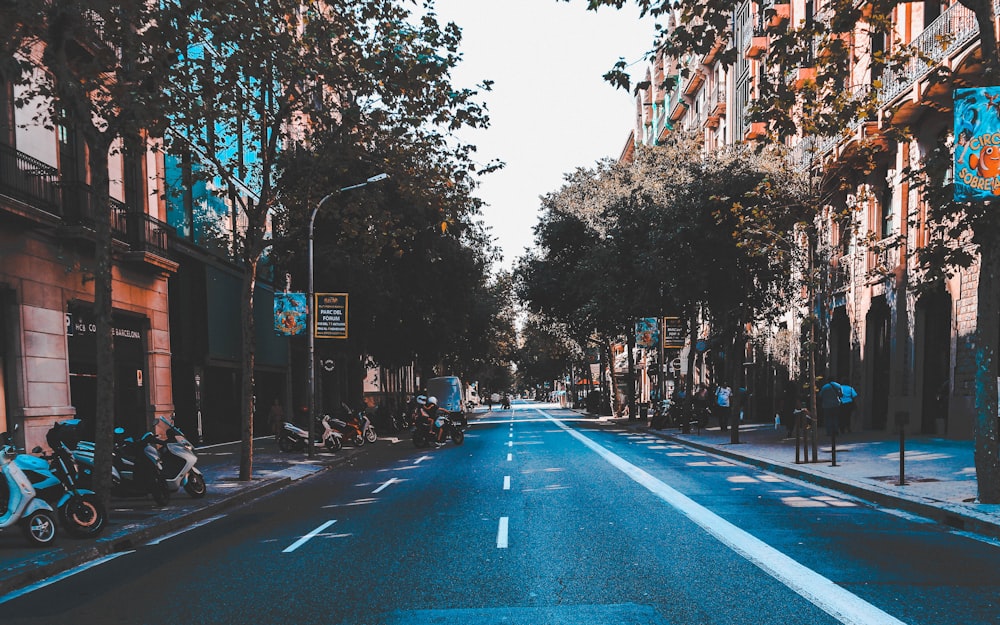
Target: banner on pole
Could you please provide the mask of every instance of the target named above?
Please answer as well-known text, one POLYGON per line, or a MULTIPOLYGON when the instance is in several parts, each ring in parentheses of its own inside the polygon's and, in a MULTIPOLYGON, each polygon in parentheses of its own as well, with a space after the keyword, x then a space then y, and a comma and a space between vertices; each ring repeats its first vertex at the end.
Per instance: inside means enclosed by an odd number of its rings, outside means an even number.
POLYGON ((954 199, 959 202, 991 200, 1000 195, 1000 87, 957 89, 954 93, 954 135, 955 139, 954 160, 954 199))
POLYGON ((305 332, 308 314, 307 297, 305 293, 283 292, 275 292, 274 297, 274 328, 277 336, 296 336, 305 332))
POLYGON ((654 348, 659 346, 659 326, 657 318, 641 318, 636 321, 635 327, 636 337, 636 346, 643 348, 654 348))

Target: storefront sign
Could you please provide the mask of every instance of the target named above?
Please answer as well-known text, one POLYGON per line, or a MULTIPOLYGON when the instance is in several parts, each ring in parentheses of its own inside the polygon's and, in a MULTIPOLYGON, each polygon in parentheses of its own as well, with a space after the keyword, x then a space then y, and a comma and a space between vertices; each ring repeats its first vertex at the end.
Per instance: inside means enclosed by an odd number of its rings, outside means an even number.
POLYGON ((959 202, 992 200, 1000 195, 1000 87, 986 87, 988 88, 958 89, 954 91, 954 135, 955 139, 954 162, 954 199, 959 202))
POLYGON ((308 315, 307 297, 305 293, 278 292, 274 294, 274 325, 275 333, 279 336, 296 336, 305 332, 308 315))
POLYGON ((313 328, 315 338, 325 338, 344 339, 348 338, 348 293, 315 293, 315 308, 316 314, 313 328))

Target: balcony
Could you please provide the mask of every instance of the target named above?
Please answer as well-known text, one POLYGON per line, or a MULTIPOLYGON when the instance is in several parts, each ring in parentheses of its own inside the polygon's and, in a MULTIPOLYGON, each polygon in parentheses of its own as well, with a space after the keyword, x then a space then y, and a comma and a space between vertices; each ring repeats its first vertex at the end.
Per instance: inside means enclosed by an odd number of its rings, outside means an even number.
POLYGON ((756 59, 762 57, 768 49, 769 45, 769 39, 767 35, 755 35, 750 37, 747 46, 744 50, 744 57, 750 59, 756 59))
MULTIPOLYGON (((890 104, 915 83, 929 73, 934 67, 958 52, 967 44, 977 37, 979 29, 974 12, 957 2, 946 10, 915 38, 910 43, 907 47, 918 52, 920 57, 925 57, 928 61, 917 57, 911 58, 900 70, 886 73, 882 86, 878 92, 879 101, 884 104, 890 104)), ((905 123, 913 116, 912 112, 901 110, 902 116, 898 113, 894 117, 894 123, 905 123)), ((910 108, 917 108, 912 103, 910 108)))
POLYGON ((721 81, 717 81, 714 89, 710 92, 707 104, 708 110, 708 114, 706 118, 706 125, 711 128, 718 128, 722 116, 726 115, 726 96, 725 83, 721 81))
MULTIPOLYGON (((38 223, 56 227, 59 235, 64 239, 90 242, 94 240, 97 214, 97 202, 90 186, 82 182, 62 182, 56 169, 9 146, 0 144, 0 195, 13 201, 3 203, 3 213, 13 215, 38 223)), ((112 238, 122 260, 152 266, 166 272, 175 272, 178 266, 170 257, 168 250, 170 226, 138 210, 132 210, 122 202, 110 198, 112 238)))
POLYGON ((22 206, 18 212, 25 216, 32 215, 38 217, 37 212, 41 211, 53 217, 60 214, 58 183, 58 171, 46 164, 20 152, 9 146, 0 144, 0 194, 16 200, 22 206))
POLYGON ((676 122, 682 118, 686 114, 690 107, 690 106, 687 102, 683 100, 679 100, 674 106, 672 110, 670 115, 670 119, 672 122, 676 122))
POLYGON ((764 0, 761 6, 764 30, 770 32, 780 29, 790 20, 791 12, 791 6, 788 0, 764 0))
POLYGON ((764 138, 767 134, 767 122, 750 122, 746 127, 744 134, 744 140, 755 140, 764 138))

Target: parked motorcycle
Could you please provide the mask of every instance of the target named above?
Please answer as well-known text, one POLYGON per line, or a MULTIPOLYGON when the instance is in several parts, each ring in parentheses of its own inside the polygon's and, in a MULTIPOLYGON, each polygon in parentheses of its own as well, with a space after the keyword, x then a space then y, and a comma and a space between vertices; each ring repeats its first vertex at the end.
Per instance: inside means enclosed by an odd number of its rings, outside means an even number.
POLYGON ((365 441, 369 443, 375 443, 377 440, 377 433, 370 419, 365 411, 363 409, 357 413, 355 417, 363 434, 365 441))
MULTIPOLYGON (((374 430, 371 426, 370 421, 363 411, 355 415, 346 404, 342 404, 342 416, 324 415, 324 419, 329 419, 332 427, 340 433, 344 442, 356 446, 363 446, 368 437, 360 416, 363 416, 367 422, 372 434, 374 434, 374 430)), ((374 436, 369 439, 373 443, 375 439, 374 436)))
MULTIPOLYGON (((138 440, 126 436, 123 428, 116 428, 113 452, 112 479, 112 495, 120 497, 141 497, 150 494, 156 504, 162 506, 169 502, 170 491, 165 478, 164 467, 157 448, 159 440, 150 432, 144 433, 138 440)), ((81 483, 86 486, 93 484, 94 458, 94 442, 81 441, 72 454, 80 469, 81 483)))
MULTIPOLYGON (((457 445, 461 445, 464 441, 464 432, 461 426, 454 422, 444 411, 439 411, 437 416, 435 425, 443 431, 441 440, 447 440, 449 438, 457 445)), ((415 447, 420 448, 428 447, 437 441, 437 433, 428 420, 422 419, 415 426, 413 431, 412 438, 415 447)))
POLYGON ((179 428, 162 417, 157 417, 166 427, 166 439, 157 441, 159 448, 159 456, 163 465, 164 476, 167 486, 171 492, 178 492, 182 487, 191 497, 200 498, 205 496, 207 488, 204 476, 196 466, 197 458, 194 447, 179 428))
POLYGON ((79 484, 79 475, 71 451, 61 440, 50 440, 49 444, 54 452, 50 455, 43 455, 43 449, 37 445, 31 452, 40 456, 17 455, 14 460, 32 483, 38 497, 44 500, 57 510, 61 525, 72 535, 79 538, 95 537, 103 531, 107 523, 107 512, 94 492, 83 488, 79 484))
MULTIPOLYGON (((277 436, 277 443, 280 450, 284 452, 299 451, 307 449, 309 444, 309 432, 289 422, 284 422, 280 431, 277 436)), ((333 452, 342 448, 342 434, 334 428, 330 415, 324 415, 324 417, 316 420, 316 426, 315 439, 312 443, 314 447, 321 447, 333 452)))
POLYGON ((46 546, 55 541, 56 531, 55 511, 50 504, 40 498, 28 477, 15 461, 18 453, 10 433, 5 432, 0 437, 0 529, 19 525, 27 542, 33 546, 46 546))

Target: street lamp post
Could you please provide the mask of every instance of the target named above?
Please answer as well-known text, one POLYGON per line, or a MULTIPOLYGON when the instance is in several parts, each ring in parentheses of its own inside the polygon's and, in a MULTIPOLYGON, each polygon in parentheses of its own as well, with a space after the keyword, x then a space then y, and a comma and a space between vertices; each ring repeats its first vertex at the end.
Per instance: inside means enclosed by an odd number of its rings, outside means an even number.
POLYGON ((315 397, 315 348, 316 312, 314 286, 314 226, 316 215, 328 199, 345 191, 356 189, 388 178, 388 174, 382 173, 369 178, 364 182, 342 188, 328 194, 322 198, 311 212, 308 230, 308 294, 310 321, 308 336, 309 366, 309 381, 308 398, 309 402, 308 429, 309 439, 307 452, 310 457, 314 455, 313 441, 315 433, 316 402, 315 397))

